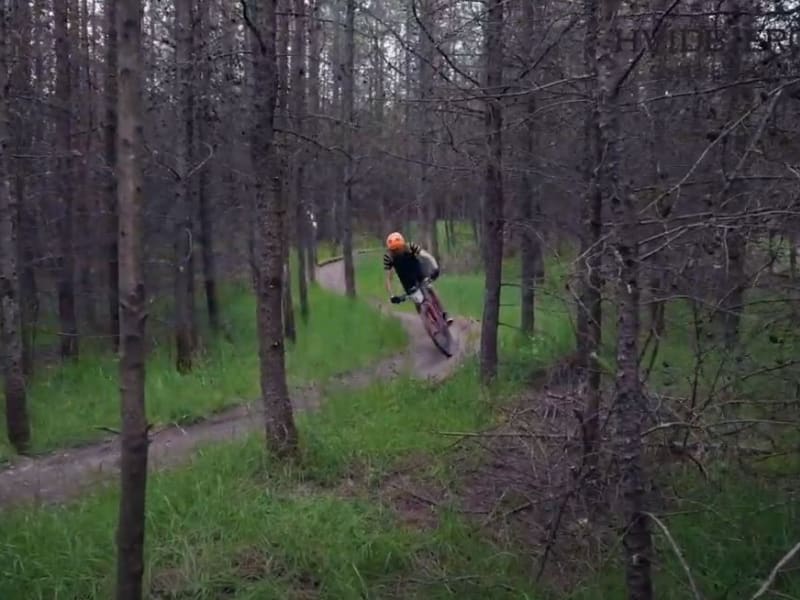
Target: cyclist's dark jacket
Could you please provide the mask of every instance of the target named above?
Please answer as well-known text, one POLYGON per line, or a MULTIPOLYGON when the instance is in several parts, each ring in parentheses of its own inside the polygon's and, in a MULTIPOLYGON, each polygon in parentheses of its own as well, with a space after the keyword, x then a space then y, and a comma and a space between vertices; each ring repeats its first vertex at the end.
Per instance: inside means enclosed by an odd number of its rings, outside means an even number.
POLYGON ((403 252, 394 254, 388 252, 384 254, 383 259, 384 269, 388 271, 394 268, 403 287, 407 293, 421 281, 424 276, 421 264, 419 260, 420 246, 414 243, 409 243, 403 252))

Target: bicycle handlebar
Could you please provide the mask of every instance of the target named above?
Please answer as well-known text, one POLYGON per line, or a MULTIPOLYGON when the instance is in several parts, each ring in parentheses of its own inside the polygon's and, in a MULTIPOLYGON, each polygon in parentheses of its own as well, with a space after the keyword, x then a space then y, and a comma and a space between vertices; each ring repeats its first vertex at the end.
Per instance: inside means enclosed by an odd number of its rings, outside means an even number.
POLYGON ((431 282, 431 277, 424 277, 420 284, 413 287, 406 293, 401 296, 398 296, 398 298, 402 298, 403 300, 407 300, 410 295, 419 290, 419 288, 426 286, 431 282))
POLYGON ((411 288, 409 292, 397 297, 401 299, 400 301, 402 302, 407 300, 409 296, 413 294, 418 291, 420 287, 425 287, 431 283, 431 277, 424 277, 421 281, 419 286, 415 286, 411 288))

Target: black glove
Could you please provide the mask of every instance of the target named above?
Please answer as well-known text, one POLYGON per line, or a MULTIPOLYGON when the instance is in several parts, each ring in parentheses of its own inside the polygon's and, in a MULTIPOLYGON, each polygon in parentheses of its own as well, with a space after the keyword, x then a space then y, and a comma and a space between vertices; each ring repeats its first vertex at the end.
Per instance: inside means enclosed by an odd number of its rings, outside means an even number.
POLYGON ((402 302, 403 300, 403 298, 399 296, 392 296, 390 299, 391 303, 396 304, 398 304, 402 302))

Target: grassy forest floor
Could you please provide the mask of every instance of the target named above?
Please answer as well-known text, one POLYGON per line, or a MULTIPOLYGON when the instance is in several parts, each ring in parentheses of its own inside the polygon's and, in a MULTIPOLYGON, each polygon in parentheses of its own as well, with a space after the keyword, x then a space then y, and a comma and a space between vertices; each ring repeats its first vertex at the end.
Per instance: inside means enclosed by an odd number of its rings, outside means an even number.
MULTIPOLYGON (((205 326, 200 337, 206 342, 191 373, 184 376, 175 371, 171 340, 167 331, 157 338, 147 364, 146 390, 148 417, 154 425, 185 424, 221 411, 230 406, 251 400, 259 395, 258 350, 255 326, 255 298, 247 284, 232 284, 223 288, 221 301, 227 335, 212 335, 205 326)), ((78 361, 64 366, 53 364, 40 367, 29 389, 33 452, 37 453, 102 439, 119 426, 119 413, 116 358, 107 349, 84 352, 78 361)), ((290 385, 296 387, 313 382, 320 383, 333 376, 367 365, 406 343, 406 333, 397 321, 379 314, 360 302, 353 307, 345 298, 311 285, 310 301, 314 309, 307 324, 298 317, 297 343, 288 345, 287 363, 290 385)), ((0 444, 0 461, 9 458, 13 452, 4 439, 0 444)))
MULTIPOLYGON (((565 561, 563 555, 552 560, 566 570, 533 582, 547 536, 520 517, 520 498, 488 495, 496 505, 488 512, 469 502, 477 486, 467 475, 493 462, 492 446, 450 434, 482 431, 505 426, 510 409, 547 403, 543 391, 529 382, 571 349, 574 336, 563 294, 563 272, 553 263, 537 300, 537 336, 521 342, 512 327, 518 322, 514 287, 504 288, 502 342, 503 362, 500 381, 490 391, 480 388, 474 361, 469 361, 451 379, 435 384, 404 379, 331 395, 318 411, 297 415, 304 454, 296 465, 265 464, 262 435, 202 449, 187 467, 152 474, 148 491, 147 588, 154 599, 311 599, 568 598, 591 600, 622 597, 622 570, 613 547, 607 560, 565 561), (565 579, 574 591, 563 593, 565 579)), ((749 598, 773 566, 800 537, 795 480, 766 478, 764 470, 749 474, 736 464, 715 464, 702 479, 693 465, 674 467, 668 488, 670 503, 659 514, 682 553, 704 598, 749 598)), ((0 599, 111 598, 117 492, 111 488, 58 508, 24 508, 7 512, 0 523, 0 599)), ((451 272, 436 284, 450 313, 480 318, 484 278, 453 260, 451 272)), ((681 563, 661 529, 654 530, 660 558, 656 566, 658 597, 673 600, 693 598, 681 563)), ((678 335, 662 344, 659 355, 660 384, 683 390, 693 374, 683 372, 687 339, 678 335)), ((384 299, 379 256, 358 264, 359 291, 363 297, 384 299)), ((787 598, 800 598, 799 572, 788 569, 772 586, 787 598)), ((385 324, 370 342, 393 352, 401 333, 385 324)), ((323 294, 314 298, 315 318, 337 302, 323 294)), ((766 473, 791 472, 791 459, 773 463, 766 473)), ((299 345, 293 372, 297 377, 320 370, 301 366, 299 345)), ((680 323, 686 316, 678 305, 668 318, 680 323)), ((327 346, 321 350, 327 370, 334 354, 327 346)), ((350 349, 354 327, 342 325, 350 349)), ((516 266, 510 261, 505 278, 513 282, 516 266)), ((378 319, 365 304, 363 319, 378 319)), ((231 361, 232 381, 242 367, 231 361)), ((112 384, 108 402, 115 408, 112 384)))

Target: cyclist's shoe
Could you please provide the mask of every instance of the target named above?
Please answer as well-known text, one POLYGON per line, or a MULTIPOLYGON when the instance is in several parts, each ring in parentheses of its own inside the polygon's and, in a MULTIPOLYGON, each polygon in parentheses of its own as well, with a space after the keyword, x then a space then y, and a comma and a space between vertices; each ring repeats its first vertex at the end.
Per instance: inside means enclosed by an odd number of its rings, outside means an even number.
POLYGON ((448 315, 449 314, 445 312, 444 311, 443 316, 448 326, 451 326, 453 323, 453 318, 448 315))

